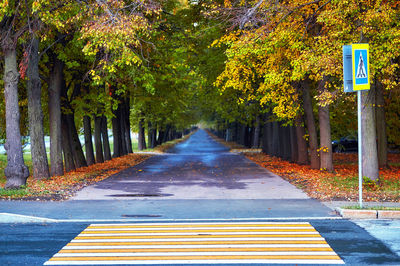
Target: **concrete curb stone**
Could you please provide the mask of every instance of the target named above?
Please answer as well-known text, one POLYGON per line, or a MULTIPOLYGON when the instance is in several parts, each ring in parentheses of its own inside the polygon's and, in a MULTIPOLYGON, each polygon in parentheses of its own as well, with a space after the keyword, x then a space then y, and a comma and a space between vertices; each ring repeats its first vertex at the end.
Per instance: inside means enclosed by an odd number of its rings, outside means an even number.
POLYGON ((377 215, 378 215, 378 219, 400 219, 400 211, 383 210, 378 210, 377 215))
POLYGON ((349 209, 345 209, 337 207, 335 210, 338 214, 344 218, 353 219, 400 219, 400 211, 380 210, 365 210, 349 209))

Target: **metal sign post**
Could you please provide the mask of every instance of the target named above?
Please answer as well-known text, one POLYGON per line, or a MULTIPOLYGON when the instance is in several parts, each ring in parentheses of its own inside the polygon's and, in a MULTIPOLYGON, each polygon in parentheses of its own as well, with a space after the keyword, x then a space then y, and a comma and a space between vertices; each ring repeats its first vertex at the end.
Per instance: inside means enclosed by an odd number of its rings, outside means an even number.
POLYGON ((362 176, 362 129, 362 91, 357 91, 357 104, 358 108, 357 109, 358 115, 357 113, 358 119, 358 164, 359 172, 358 170, 359 178, 359 204, 360 208, 363 208, 362 193, 362 185, 363 181, 362 176))
POLYGON ((362 196, 363 173, 362 164, 362 90, 370 90, 369 67, 369 44, 352 44, 352 45, 343 45, 343 69, 344 91, 347 92, 352 92, 357 91, 357 105, 358 127, 358 153, 359 175, 359 203, 361 209, 363 207, 362 196))

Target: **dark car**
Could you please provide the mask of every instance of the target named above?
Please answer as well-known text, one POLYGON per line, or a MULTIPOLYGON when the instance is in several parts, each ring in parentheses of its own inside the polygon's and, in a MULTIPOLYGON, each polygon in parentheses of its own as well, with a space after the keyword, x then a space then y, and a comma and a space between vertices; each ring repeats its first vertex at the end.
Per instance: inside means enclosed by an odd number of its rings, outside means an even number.
POLYGON ((358 151, 358 141, 356 137, 352 136, 345 136, 347 137, 343 137, 339 140, 336 140, 332 141, 332 146, 333 152, 354 152, 358 151))

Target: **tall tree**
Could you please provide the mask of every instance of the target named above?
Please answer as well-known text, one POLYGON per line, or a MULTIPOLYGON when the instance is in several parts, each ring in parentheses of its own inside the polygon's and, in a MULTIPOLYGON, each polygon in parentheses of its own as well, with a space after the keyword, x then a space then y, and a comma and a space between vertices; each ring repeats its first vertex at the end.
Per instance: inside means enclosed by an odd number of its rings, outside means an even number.
MULTIPOLYGON (((50 172, 52 176, 60 176, 64 174, 64 167, 62 155, 62 138, 61 115, 61 91, 63 86, 65 86, 65 81, 63 72, 64 68, 64 63, 60 60, 57 57, 53 52, 50 56, 50 62, 53 64, 50 67, 50 75, 48 87, 48 98, 50 138, 50 172)), ((68 169, 71 167, 67 167, 68 169)))
POLYGON ((31 32, 31 43, 27 50, 29 56, 29 60, 27 72, 28 82, 27 80, 28 101, 30 133, 33 176, 36 179, 41 179, 48 178, 50 175, 46 149, 44 139, 43 116, 41 100, 41 85, 39 73, 39 39, 36 37, 34 32, 31 32))
POLYGON ((18 15, 19 1, 14 2, 14 1, 5 6, 0 6, 0 14, 2 18, 0 22, 0 38, 4 59, 4 86, 6 117, 6 142, 4 146, 7 152, 7 166, 5 169, 5 175, 7 179, 5 188, 18 188, 26 184, 26 180, 29 175, 29 170, 24 162, 21 141, 20 124, 19 126, 20 113, 18 103, 18 84, 20 76, 17 67, 17 56, 16 45, 21 32, 18 32, 15 26, 18 22, 18 15))

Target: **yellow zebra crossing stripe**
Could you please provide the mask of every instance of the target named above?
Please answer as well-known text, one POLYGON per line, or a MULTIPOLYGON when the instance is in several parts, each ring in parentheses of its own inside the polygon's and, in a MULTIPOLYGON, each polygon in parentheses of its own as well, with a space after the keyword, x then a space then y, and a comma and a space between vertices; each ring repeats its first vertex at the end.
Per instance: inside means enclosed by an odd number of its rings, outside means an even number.
POLYGON ((266 222, 234 223, 166 223, 130 224, 94 224, 89 226, 48 261, 44 265, 87 265, 92 264, 103 265, 130 264, 134 265, 157 264, 163 265, 170 264, 268 264, 344 264, 340 257, 336 254, 321 235, 308 223, 282 223, 266 222))

